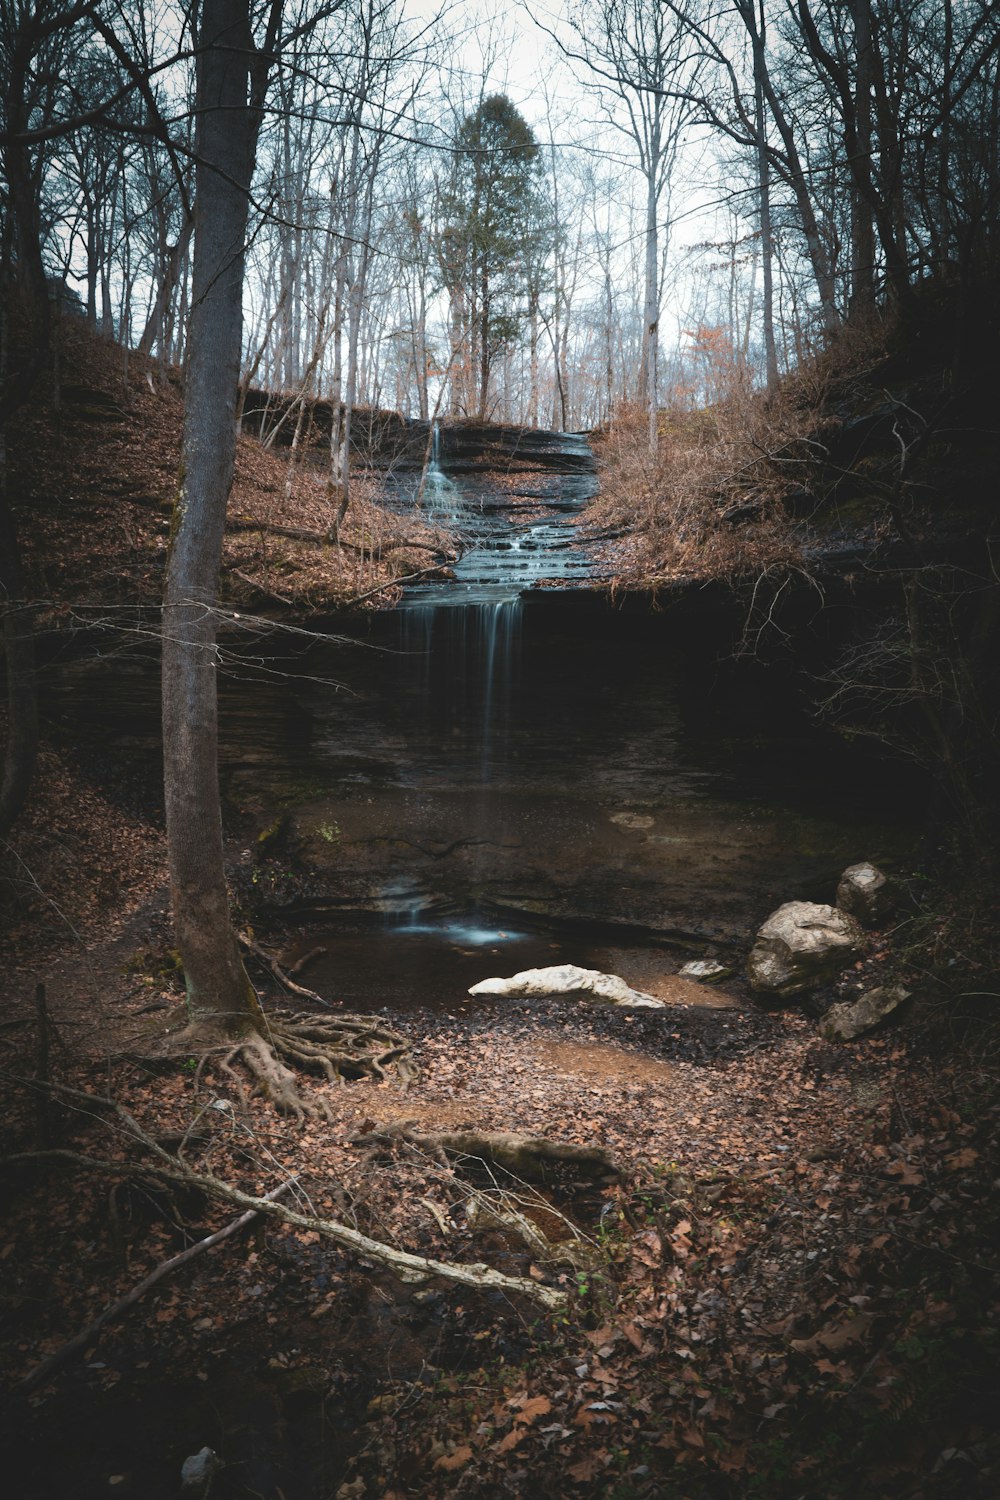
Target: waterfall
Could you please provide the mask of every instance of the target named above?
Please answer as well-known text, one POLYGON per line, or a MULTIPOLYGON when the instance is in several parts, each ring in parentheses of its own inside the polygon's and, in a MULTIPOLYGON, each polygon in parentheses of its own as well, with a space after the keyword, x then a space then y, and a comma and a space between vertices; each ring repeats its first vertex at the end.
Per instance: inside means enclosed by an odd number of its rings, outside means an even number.
MULTIPOLYGON (((423 488, 427 516, 460 533, 466 546, 450 580, 416 585, 406 590, 400 606, 402 649, 407 658, 406 691, 416 701, 412 730, 437 739, 432 749, 459 761, 454 772, 486 789, 495 785, 512 752, 512 724, 517 708, 523 593, 544 581, 584 576, 589 565, 575 547, 574 517, 592 491, 590 473, 533 472, 517 486, 485 469, 454 481, 441 467, 442 441, 438 422, 432 424, 429 457, 423 488)), ((562 435, 560 445, 569 456, 590 458, 585 440, 562 435)))

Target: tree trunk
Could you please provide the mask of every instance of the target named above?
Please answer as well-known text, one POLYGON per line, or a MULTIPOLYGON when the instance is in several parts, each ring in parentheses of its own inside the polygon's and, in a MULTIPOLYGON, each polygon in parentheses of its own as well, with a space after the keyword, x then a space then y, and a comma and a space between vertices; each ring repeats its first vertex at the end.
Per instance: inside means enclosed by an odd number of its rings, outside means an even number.
POLYGON ((139 344, 139 353, 149 356, 158 339, 165 345, 168 322, 168 312, 175 290, 179 283, 188 249, 193 225, 191 218, 185 214, 176 242, 167 252, 161 272, 157 293, 139 344))
POLYGON ((7 328, 3 327, 0 342, 0 602, 0 631, 7 673, 8 733, 0 785, 0 837, 4 837, 26 803, 36 762, 38 743, 38 713, 33 626, 27 601, 22 598, 18 540, 7 482, 6 428, 12 417, 30 398, 37 383, 51 366, 53 314, 42 256, 42 236, 38 179, 21 136, 28 128, 25 72, 30 53, 20 44, 13 48, 18 64, 10 73, 12 89, 8 107, 9 140, 3 152, 8 201, 3 243, 2 282, 5 288, 11 284, 11 247, 15 246, 18 279, 24 290, 31 323, 28 352, 16 369, 7 368, 7 328))
POLYGON ((650 453, 655 458, 658 448, 658 262, 657 179, 659 168, 658 158, 653 156, 647 165, 647 201, 646 205, 643 352, 640 380, 640 397, 646 405, 648 416, 648 440, 650 453))
POLYGON ((873 311, 875 306, 875 238, 871 205, 872 189, 872 90, 874 74, 872 50, 871 17, 867 0, 853 0, 856 62, 855 88, 856 150, 853 165, 854 183, 851 196, 852 256, 852 286, 850 302, 851 313, 864 315, 873 311))
POLYGON ((217 759, 216 603, 226 509, 233 476, 235 445, 235 410, 242 340, 242 293, 254 124, 248 100, 251 41, 247 0, 203 0, 197 61, 199 131, 192 296, 181 471, 164 596, 162 674, 165 792, 171 892, 176 942, 185 972, 190 1017, 234 1034, 249 1028, 260 1018, 258 1001, 244 970, 231 924, 225 879, 217 759))
POLYGON ((765 376, 768 390, 773 390, 777 383, 778 367, 774 325, 773 266, 773 238, 769 162, 764 95, 765 61, 765 16, 763 0, 761 0, 757 25, 752 40, 754 68, 755 118, 757 154, 760 234, 761 244, 763 295, 763 332, 765 355, 765 376))

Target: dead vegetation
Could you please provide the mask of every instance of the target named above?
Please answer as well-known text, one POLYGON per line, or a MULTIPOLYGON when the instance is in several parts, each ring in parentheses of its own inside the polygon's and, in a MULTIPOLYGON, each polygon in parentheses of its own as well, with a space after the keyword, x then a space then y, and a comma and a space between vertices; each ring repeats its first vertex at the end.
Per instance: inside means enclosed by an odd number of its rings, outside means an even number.
POLYGON ((723 581, 739 585, 770 575, 807 570, 812 521, 846 488, 839 460, 831 448, 851 402, 862 409, 876 398, 865 382, 886 362, 887 329, 874 324, 865 330, 845 329, 828 350, 808 359, 770 394, 756 387, 718 330, 701 331, 708 403, 696 407, 682 394, 660 414, 658 458, 653 462, 643 439, 645 414, 626 408, 594 443, 602 465, 602 493, 589 515, 598 535, 611 533, 606 554, 621 584, 652 588, 685 582, 723 581))
MULTIPOLYGON (((20 412, 8 437, 11 491, 19 524, 26 573, 40 622, 52 626, 112 624, 121 613, 159 604, 178 473, 183 402, 179 375, 98 336, 76 318, 61 320, 57 378, 20 412)), ((235 608, 327 610, 361 601, 380 604, 393 598, 401 577, 441 568, 454 553, 451 540, 416 517, 396 516, 379 503, 379 476, 358 463, 351 503, 339 529, 327 477, 315 451, 264 447, 254 436, 240 437, 222 569, 222 603, 235 608)))

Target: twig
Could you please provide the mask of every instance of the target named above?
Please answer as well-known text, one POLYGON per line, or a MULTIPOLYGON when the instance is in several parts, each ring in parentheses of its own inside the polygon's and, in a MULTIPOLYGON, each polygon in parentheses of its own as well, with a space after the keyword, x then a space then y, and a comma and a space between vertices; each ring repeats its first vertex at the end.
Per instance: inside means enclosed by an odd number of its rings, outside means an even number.
POLYGON ((328 951, 326 947, 320 945, 311 949, 289 966, 286 972, 290 977, 295 978, 309 965, 318 958, 324 956, 328 951))
MULTIPOLYGON (((167 1276, 203 1252, 227 1239, 258 1217, 259 1209, 248 1209, 221 1229, 197 1242, 158 1266, 124 1296, 109 1306, 91 1323, 73 1338, 61 1346, 32 1370, 20 1383, 18 1390, 26 1395, 47 1383, 59 1369, 94 1343, 105 1326, 116 1319, 144 1296, 147 1291, 167 1276)), ((298 1178, 289 1178, 271 1190, 262 1201, 273 1201, 289 1189, 298 1178)))

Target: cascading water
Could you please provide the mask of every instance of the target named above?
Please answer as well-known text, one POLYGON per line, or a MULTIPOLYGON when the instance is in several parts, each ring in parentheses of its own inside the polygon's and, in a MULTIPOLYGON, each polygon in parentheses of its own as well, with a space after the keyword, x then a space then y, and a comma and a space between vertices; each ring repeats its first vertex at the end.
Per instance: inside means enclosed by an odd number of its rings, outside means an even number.
MULTIPOLYGON (((456 482, 443 471, 441 431, 435 422, 422 494, 428 516, 463 536, 467 546, 449 581, 417 585, 406 591, 400 605, 402 650, 413 659, 421 697, 427 710, 433 704, 437 722, 451 723, 453 736, 465 744, 465 777, 477 776, 486 789, 506 758, 510 712, 519 661, 523 593, 545 581, 580 578, 589 565, 574 543, 575 516, 594 489, 590 472, 533 474, 533 490, 504 490, 493 476, 475 475, 456 482), (530 520, 519 519, 528 509, 530 520)), ((583 437, 559 435, 565 454, 579 463, 589 461, 589 450, 583 437)))

